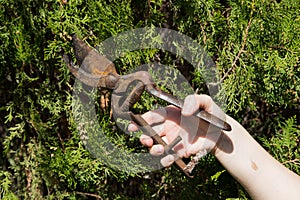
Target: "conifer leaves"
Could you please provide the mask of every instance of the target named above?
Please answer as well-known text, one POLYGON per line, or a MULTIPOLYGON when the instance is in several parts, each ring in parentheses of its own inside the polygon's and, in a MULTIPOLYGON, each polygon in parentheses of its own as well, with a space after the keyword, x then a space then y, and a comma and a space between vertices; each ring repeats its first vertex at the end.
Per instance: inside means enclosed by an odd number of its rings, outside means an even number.
MULTIPOLYGON (((98 1, 68 0, 23 1, 17 0, 2 1, 0 12, 0 41, 1 45, 0 54, 0 152, 2 152, 0 163, 3 167, 0 171, 0 198, 7 199, 76 199, 86 199, 90 197, 108 199, 141 198, 173 199, 177 197, 222 199, 241 196, 241 191, 211 157, 204 160, 197 169, 200 180, 192 182, 184 179, 176 171, 169 169, 132 178, 127 174, 115 171, 93 158, 83 146, 84 141, 80 141, 80 137, 85 138, 84 131, 81 135, 77 132, 75 120, 72 111, 72 88, 73 80, 61 58, 62 51, 71 54, 70 36, 75 33, 93 46, 112 36, 124 31, 145 26, 165 27, 179 31, 198 41, 216 62, 223 86, 227 93, 228 111, 254 134, 267 134, 269 138, 263 140, 264 144, 277 159, 295 172, 300 173, 299 153, 300 53, 300 20, 298 0, 266 1, 255 0, 227 1, 209 0, 205 1, 191 0, 157 1, 120 0, 98 1)), ((126 74, 131 69, 141 64, 159 60, 168 66, 179 65, 185 71, 191 68, 181 59, 155 49, 144 49, 140 51, 131 52, 118 59, 115 63, 120 74, 126 74)), ((118 146, 132 145, 126 150, 131 151, 141 150, 138 139, 127 135, 115 134, 114 124, 109 121, 108 113, 100 112, 101 116, 106 135, 118 146)), ((206 92, 202 72, 196 70, 190 74, 192 85, 202 92, 206 92)), ((153 103, 159 103, 145 95, 136 109, 143 111, 153 108, 153 103)))
POLYGON ((300 172, 300 151, 299 147, 300 141, 300 132, 299 125, 297 125, 296 119, 295 117, 287 119, 285 122, 279 124, 279 127, 271 138, 269 139, 262 138, 262 140, 266 148, 268 148, 270 153, 279 161, 285 165, 287 167, 299 174, 300 172))

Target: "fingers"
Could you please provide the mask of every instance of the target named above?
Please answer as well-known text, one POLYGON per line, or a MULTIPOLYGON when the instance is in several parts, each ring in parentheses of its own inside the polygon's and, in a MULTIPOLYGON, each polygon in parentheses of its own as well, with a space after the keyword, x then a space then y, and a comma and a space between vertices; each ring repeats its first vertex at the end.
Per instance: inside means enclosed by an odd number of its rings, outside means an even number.
POLYGON ((190 95, 185 98, 184 103, 181 114, 185 116, 190 116, 196 112, 200 109, 202 109, 208 112, 212 112, 214 102, 213 101, 211 97, 207 95, 190 95))
MULTIPOLYGON (((180 121, 180 109, 174 106, 171 105, 169 106, 155 110, 144 113, 142 116, 144 119, 149 125, 153 125, 161 123, 168 119, 169 120, 177 122, 180 121)), ((136 131, 138 130, 138 126, 136 124, 132 123, 128 126, 128 130, 131 131, 136 131)))
POLYGON ((167 117, 167 113, 166 108, 162 108, 152 111, 147 112, 141 116, 143 117, 145 121, 147 121, 148 124, 151 125, 165 121, 166 117, 167 117))
POLYGON ((190 95, 186 97, 184 103, 181 113, 184 116, 190 116, 199 111, 199 109, 201 110, 205 110, 205 111, 214 115, 220 118, 220 119, 224 119, 225 118, 225 114, 222 110, 213 100, 210 96, 202 94, 200 95, 195 95, 190 95))
POLYGON ((165 156, 165 157, 161 159, 161 163, 164 167, 168 167, 172 165, 174 163, 175 159, 173 155, 169 155, 165 156))
POLYGON ((164 152, 164 147, 162 145, 158 144, 159 145, 153 145, 151 149, 150 150, 150 154, 154 156, 158 156, 163 154, 164 152))
MULTIPOLYGON (((165 108, 161 108, 163 109, 153 110, 155 111, 150 111, 142 115, 142 116, 147 122, 150 125, 162 122, 164 121, 166 116, 166 112, 165 108)), ((140 142, 143 143, 141 144, 147 147, 151 147, 153 144, 153 140, 149 136, 142 134, 140 138, 140 142)), ((139 127, 133 122, 128 125, 128 131, 132 132, 140 130, 139 129, 139 127)))
MULTIPOLYGON (((156 110, 147 112, 144 114, 142 116, 146 122, 150 125, 151 125, 165 121, 167 113, 166 108, 161 108, 156 110)), ((133 132, 138 130, 138 126, 134 123, 132 122, 128 127, 128 131, 133 132)))
MULTIPOLYGON (((174 106, 170 106, 153 111, 150 111, 142 115, 142 116, 147 122, 164 141, 168 144, 172 141, 179 135, 183 138, 181 142, 174 147, 174 150, 179 157, 186 157, 195 154, 199 151, 199 148, 210 151, 215 144, 216 141, 214 137, 220 136, 217 134, 210 134, 216 132, 206 123, 204 124, 199 122, 198 118, 189 117, 200 110, 204 110, 224 120, 225 114, 214 102, 210 96, 206 95, 190 95, 185 98, 183 106, 181 110, 174 106)), ((156 156, 164 155, 164 147, 161 145, 154 145, 152 138, 143 134, 140 138, 140 142, 145 146, 150 148, 150 154, 156 156)), ((175 159, 173 155, 168 155, 161 159, 161 164, 166 167, 171 165, 175 159)), ((128 131, 136 131, 140 128, 136 124, 132 123, 128 127, 128 131)))
MULTIPOLYGON (((175 161, 175 157, 172 155, 170 154, 162 158, 160 162, 161 162, 161 164, 165 167, 171 166, 174 162, 175 161)), ((164 147, 161 145, 154 145, 150 150, 150 154, 155 155, 153 156, 158 156, 163 154, 164 152, 164 147)))
MULTIPOLYGON (((168 143, 168 141, 166 137, 162 137, 165 136, 166 132, 166 130, 164 124, 157 124, 159 125, 152 126, 153 130, 167 143, 168 143)), ((150 136, 143 134, 140 137, 140 141, 142 144, 143 145, 147 147, 151 147, 153 144, 153 140, 150 136)), ((134 127, 135 127, 137 128, 138 127, 134 125, 134 127)))
MULTIPOLYGON (((180 111, 181 110, 176 107, 172 106, 167 107, 152 111, 150 111, 142 115, 142 117, 146 120, 149 125, 151 125, 155 132, 164 139, 167 144, 169 142, 168 141, 166 137, 162 137, 164 136, 169 132, 174 132, 174 130, 178 124, 180 120, 180 111), (167 123, 165 122, 168 121, 167 123), (179 121, 177 122, 174 121, 179 121)), ((153 145, 153 141, 149 136, 142 134, 140 138, 140 142, 145 146, 147 147, 151 147, 153 145)), ((135 131, 139 130, 139 126, 133 122, 128 126, 128 131, 132 132, 135 131)), ((178 135, 172 134, 175 135, 169 138, 169 139, 173 139, 178 135)))
POLYGON ((142 134, 140 137, 140 141, 143 146, 149 147, 153 146, 153 142, 152 138, 146 135, 142 134))
POLYGON ((128 128, 127 128, 129 132, 131 132, 138 131, 138 127, 135 123, 131 122, 128 126, 128 128))

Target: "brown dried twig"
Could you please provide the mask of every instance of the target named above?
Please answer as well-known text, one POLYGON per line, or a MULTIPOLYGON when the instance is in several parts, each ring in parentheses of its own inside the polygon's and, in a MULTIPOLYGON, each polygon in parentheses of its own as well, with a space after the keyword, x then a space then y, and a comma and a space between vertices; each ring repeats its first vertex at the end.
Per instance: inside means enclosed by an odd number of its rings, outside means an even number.
POLYGON ((282 164, 286 164, 291 163, 296 164, 300 164, 300 159, 298 158, 292 160, 288 160, 284 162, 282 162, 282 164))
POLYGON ((96 198, 97 199, 102 200, 103 198, 101 196, 94 194, 82 192, 76 191, 76 194, 87 196, 96 198))
POLYGON ((236 64, 239 59, 241 55, 244 51, 247 40, 247 39, 249 32, 249 31, 251 24, 252 21, 251 18, 249 20, 245 31, 245 35, 244 35, 241 47, 238 52, 236 56, 235 57, 234 61, 232 63, 230 68, 218 82, 211 85, 218 85, 222 83, 229 75, 234 69, 236 66, 236 64))

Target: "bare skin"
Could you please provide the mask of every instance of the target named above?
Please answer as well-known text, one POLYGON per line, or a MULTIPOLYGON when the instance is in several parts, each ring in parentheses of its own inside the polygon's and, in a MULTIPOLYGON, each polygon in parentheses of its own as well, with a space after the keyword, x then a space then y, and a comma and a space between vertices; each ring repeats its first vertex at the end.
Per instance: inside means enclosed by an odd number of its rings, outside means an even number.
MULTIPOLYGON (((247 191, 252 198, 258 200, 269 200, 300 199, 300 176, 289 170, 276 160, 254 140, 248 132, 235 120, 222 112, 209 96, 205 95, 191 95, 186 98, 182 110, 172 106, 169 106, 163 109, 147 112, 142 116, 158 133, 168 144, 179 134, 184 140, 176 146, 174 150, 182 157, 188 157, 204 150, 213 154, 228 171, 247 191), (224 120, 231 125, 232 131, 222 131, 211 128, 203 130, 203 128, 199 127, 197 121, 191 120, 191 116, 200 109, 203 109, 212 114, 224 120)), ((150 148, 150 153, 154 155, 160 155, 164 152, 162 145, 153 145, 153 141, 149 136, 142 135, 140 139, 141 143, 150 148)), ((174 162, 174 158, 171 154, 161 160, 162 165, 168 167, 174 162)), ((128 129, 131 131, 135 131, 139 128, 132 123, 128 129)))

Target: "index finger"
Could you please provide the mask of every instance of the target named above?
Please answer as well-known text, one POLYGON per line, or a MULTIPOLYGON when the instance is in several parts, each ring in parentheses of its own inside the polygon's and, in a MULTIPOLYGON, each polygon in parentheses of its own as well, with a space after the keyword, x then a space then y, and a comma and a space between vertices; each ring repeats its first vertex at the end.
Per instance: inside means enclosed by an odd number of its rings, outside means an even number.
MULTIPOLYGON (((161 108, 156 110, 145 112, 142 116, 145 121, 150 125, 155 125, 155 124, 164 122, 166 119, 167 113, 166 108, 161 108)), ((139 129, 137 124, 136 124, 133 122, 130 123, 128 127, 128 131, 137 131, 139 129)))
POLYGON ((142 116, 146 122, 150 125, 152 125, 163 122, 166 120, 167 114, 166 108, 161 108, 151 111, 149 111, 143 114, 142 116))

